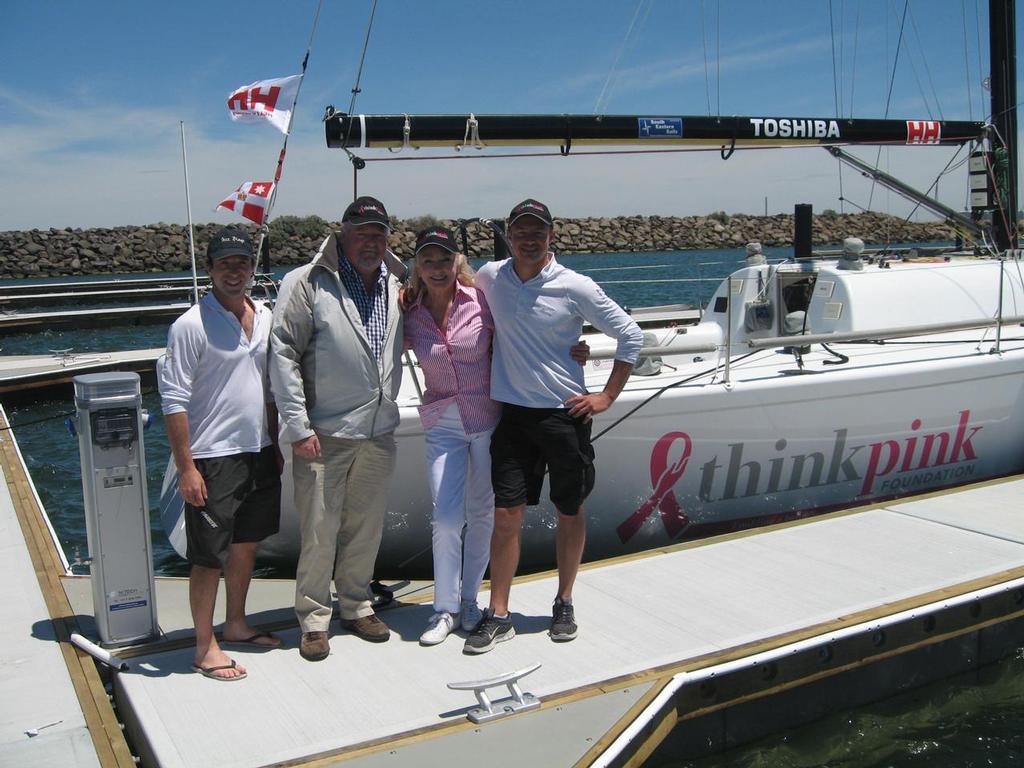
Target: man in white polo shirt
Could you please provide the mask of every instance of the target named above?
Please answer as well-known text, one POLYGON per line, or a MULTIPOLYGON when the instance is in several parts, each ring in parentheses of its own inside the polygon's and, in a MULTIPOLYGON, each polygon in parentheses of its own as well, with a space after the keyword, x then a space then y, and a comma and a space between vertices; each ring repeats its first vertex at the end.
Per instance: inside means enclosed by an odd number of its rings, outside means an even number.
POLYGON ((269 393, 267 365, 271 310, 250 300, 245 293, 257 263, 250 236, 243 230, 229 226, 216 234, 207 247, 207 267, 213 289, 171 325, 166 353, 158 362, 158 381, 168 436, 179 476, 179 490, 185 502, 187 557, 190 563, 190 602, 196 634, 194 670, 213 680, 236 681, 246 677, 246 670, 223 652, 213 632, 214 604, 222 571, 226 582, 227 610, 222 641, 269 648, 281 645, 278 637, 254 629, 246 620, 245 603, 258 543, 279 529, 282 459, 277 447, 277 414, 269 393))
POLYGON ((627 381, 642 345, 643 335, 637 324, 590 279, 558 264, 551 250, 554 224, 548 206, 529 198, 513 208, 507 221, 512 258, 484 265, 477 273, 476 285, 484 292, 495 322, 490 396, 503 404, 503 413, 491 440, 492 478, 496 508, 490 560, 491 588, 489 609, 464 646, 465 653, 484 653, 515 634, 508 608, 510 589, 518 565, 521 528, 526 505, 538 503, 546 465, 552 502, 558 510, 556 553, 559 576, 558 591, 554 601, 550 637, 556 641, 571 641, 578 633, 571 596, 586 540, 583 502, 595 485, 594 452, 591 443, 591 418, 609 408, 627 381), (579 339, 585 321, 618 341, 613 368, 601 393, 587 392, 582 367, 571 358, 570 349, 579 339))

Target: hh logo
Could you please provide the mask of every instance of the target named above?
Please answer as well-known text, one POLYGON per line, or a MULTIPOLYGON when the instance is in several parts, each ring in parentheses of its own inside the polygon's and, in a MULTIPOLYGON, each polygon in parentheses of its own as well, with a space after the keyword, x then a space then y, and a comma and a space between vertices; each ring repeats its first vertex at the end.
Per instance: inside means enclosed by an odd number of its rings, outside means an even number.
POLYGON ((272 86, 238 90, 227 99, 228 109, 235 112, 260 111, 267 113, 273 113, 281 90, 279 86, 272 86))
POLYGON ((669 536, 675 538, 688 525, 689 520, 680 507, 672 489, 684 474, 692 448, 692 442, 688 434, 680 432, 670 432, 661 437, 652 450, 650 468, 653 495, 616 529, 620 539, 624 543, 634 536, 643 524, 656 508, 660 510, 662 521, 669 536), (670 450, 676 442, 682 443, 682 452, 679 458, 670 466, 668 462, 670 450))
POLYGON ((938 144, 941 140, 941 123, 937 121, 906 120, 907 132, 906 144, 938 144))

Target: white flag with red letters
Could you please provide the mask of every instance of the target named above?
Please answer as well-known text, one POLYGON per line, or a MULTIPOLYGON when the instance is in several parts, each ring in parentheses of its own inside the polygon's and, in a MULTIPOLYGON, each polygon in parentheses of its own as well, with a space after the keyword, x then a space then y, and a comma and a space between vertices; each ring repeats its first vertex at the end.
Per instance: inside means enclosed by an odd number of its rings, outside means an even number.
POLYGON ((284 133, 288 132, 290 115, 302 77, 302 74, 288 77, 258 81, 237 89, 228 96, 227 104, 231 118, 235 122, 252 123, 268 121, 284 133))
POLYGON ((253 181, 243 183, 228 197, 219 203, 217 208, 225 208, 235 212, 258 225, 262 225, 274 186, 274 182, 263 182, 253 181))

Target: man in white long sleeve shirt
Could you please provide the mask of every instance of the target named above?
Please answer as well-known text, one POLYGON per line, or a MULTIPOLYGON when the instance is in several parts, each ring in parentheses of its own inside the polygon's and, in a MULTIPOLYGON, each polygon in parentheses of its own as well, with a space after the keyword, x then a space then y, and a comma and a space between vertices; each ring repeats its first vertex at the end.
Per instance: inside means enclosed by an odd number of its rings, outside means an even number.
POLYGON ((193 669, 211 679, 236 682, 248 673, 222 650, 213 632, 213 613, 220 576, 225 573, 227 612, 222 641, 271 648, 281 644, 276 636, 254 629, 246 620, 245 603, 258 542, 278 531, 281 493, 280 474, 283 463, 277 447, 277 413, 269 396, 267 360, 271 313, 265 306, 252 302, 245 293, 257 263, 251 240, 245 230, 229 227, 218 232, 209 243, 206 262, 213 289, 171 326, 166 352, 158 363, 158 379, 168 436, 179 477, 179 490, 185 503, 187 557, 191 565, 189 598, 197 637, 193 669))
POLYGON ((636 323, 590 279, 558 264, 550 249, 553 239, 553 220, 546 205, 529 198, 513 208, 507 224, 512 258, 481 267, 475 284, 483 290, 495 322, 490 396, 503 404, 503 414, 491 442, 492 472, 496 509, 491 545, 491 600, 483 619, 465 643, 465 653, 484 653, 516 634, 508 611, 509 593, 519 561, 521 528, 526 505, 538 504, 546 464, 551 498, 558 511, 556 546, 559 581, 549 636, 556 641, 571 641, 578 633, 571 598, 585 543, 584 501, 594 486, 594 453, 591 443, 591 418, 609 408, 627 381, 642 345, 642 333, 636 323), (596 394, 587 392, 582 367, 570 358, 570 348, 578 341, 585 321, 618 341, 615 362, 604 389, 596 394))

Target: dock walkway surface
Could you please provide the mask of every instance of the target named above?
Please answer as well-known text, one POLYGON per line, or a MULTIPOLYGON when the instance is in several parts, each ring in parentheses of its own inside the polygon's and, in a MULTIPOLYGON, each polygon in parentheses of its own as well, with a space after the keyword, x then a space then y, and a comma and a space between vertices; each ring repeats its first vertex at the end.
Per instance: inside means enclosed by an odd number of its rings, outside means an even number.
MULTIPOLYGON (((671 675, 738 659, 1001 585, 1019 596, 1024 569, 1024 477, 1016 477, 684 545, 584 566, 574 594, 580 636, 571 643, 553 644, 547 634, 557 581, 552 573, 517 580, 511 595, 517 637, 480 656, 463 655, 461 635, 428 649, 416 642, 432 611, 429 604, 405 602, 381 613, 394 632, 388 644, 367 643, 332 625, 331 656, 315 664, 300 659, 296 626, 274 621, 284 649, 260 651, 232 645, 229 652, 250 670, 247 680, 230 683, 211 681, 191 671, 193 647, 179 639, 127 652, 130 670, 114 675, 114 695, 132 747, 146 766, 362 765, 448 765, 487 752, 488 764, 587 765, 651 703, 671 675), (541 708, 483 725, 469 724, 464 715, 476 703, 469 692, 449 690, 446 684, 488 678, 540 664, 520 685, 543 701, 541 708)), ((0 650, 4 696, 0 703, 0 764, 48 764, 34 756, 62 753, 61 767, 98 764, 85 730, 87 719, 71 685, 82 656, 49 627, 44 599, 15 521, 8 481, 0 491, 0 525, 4 526, 3 580, 8 614, 0 650), (26 730, 60 721, 31 739, 26 730)), ((287 617, 291 592, 278 581, 270 585, 272 606, 254 582, 250 604, 287 617)), ((172 592, 157 594, 162 628, 167 615, 183 616, 182 606, 160 605, 172 592)), ((1019 604, 1002 618, 1019 622, 1024 610, 1019 604)), ((117 744, 100 764, 117 764, 117 744)))

